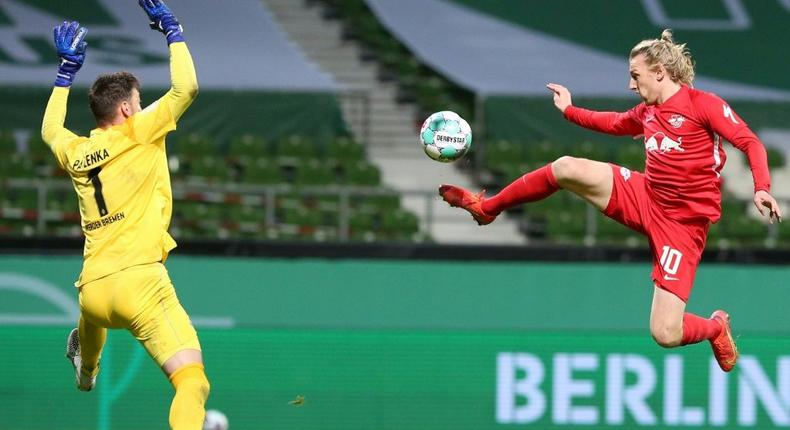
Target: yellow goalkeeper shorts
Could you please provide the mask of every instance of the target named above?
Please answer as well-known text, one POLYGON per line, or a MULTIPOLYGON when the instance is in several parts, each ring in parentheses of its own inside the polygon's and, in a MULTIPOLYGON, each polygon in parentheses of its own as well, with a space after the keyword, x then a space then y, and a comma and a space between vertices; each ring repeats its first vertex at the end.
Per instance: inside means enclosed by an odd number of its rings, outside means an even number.
POLYGON ((160 262, 130 267, 115 273, 88 283, 80 287, 79 300, 82 316, 88 323, 107 328, 122 328, 130 330, 137 340, 141 342, 151 357, 161 366, 177 352, 188 349, 201 350, 197 334, 188 316, 179 301, 165 267, 160 262))

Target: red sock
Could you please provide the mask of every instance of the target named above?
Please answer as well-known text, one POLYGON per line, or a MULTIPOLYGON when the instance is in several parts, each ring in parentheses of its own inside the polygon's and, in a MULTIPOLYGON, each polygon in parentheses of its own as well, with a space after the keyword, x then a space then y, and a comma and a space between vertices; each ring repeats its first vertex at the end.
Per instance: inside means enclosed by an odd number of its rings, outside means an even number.
POLYGON ((485 199, 481 206, 482 210, 487 214, 492 215, 497 215, 504 210, 517 206, 523 203, 531 202, 544 199, 557 191, 559 187, 554 176, 550 163, 534 171, 527 173, 510 184, 493 197, 485 199))
POLYGON ((700 342, 704 340, 708 340, 716 336, 720 333, 721 327, 719 323, 711 319, 707 319, 690 313, 684 313, 683 320, 683 331, 681 343, 683 345, 691 344, 700 342))

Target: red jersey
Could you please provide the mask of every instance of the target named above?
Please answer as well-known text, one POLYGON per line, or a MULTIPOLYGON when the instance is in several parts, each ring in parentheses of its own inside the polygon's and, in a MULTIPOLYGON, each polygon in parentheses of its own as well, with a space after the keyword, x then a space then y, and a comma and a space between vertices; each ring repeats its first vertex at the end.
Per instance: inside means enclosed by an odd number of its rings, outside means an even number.
POLYGON ((570 106, 565 110, 564 115, 567 119, 581 126, 600 132, 616 135, 644 136, 644 142, 646 155, 645 176, 651 199, 661 207, 665 215, 677 221, 698 221, 704 218, 714 223, 720 218, 721 186, 720 173, 727 157, 721 143, 724 138, 746 154, 753 174, 755 192, 759 190, 770 191, 770 179, 765 148, 756 136, 726 102, 714 94, 690 88, 684 85, 679 91, 660 105, 639 104, 627 112, 598 112, 570 106))

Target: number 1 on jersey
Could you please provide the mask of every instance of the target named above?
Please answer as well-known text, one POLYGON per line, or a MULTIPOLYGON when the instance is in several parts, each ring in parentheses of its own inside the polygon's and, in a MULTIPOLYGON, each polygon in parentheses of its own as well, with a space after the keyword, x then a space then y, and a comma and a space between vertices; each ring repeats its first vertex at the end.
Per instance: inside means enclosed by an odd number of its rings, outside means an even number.
POLYGON ((102 190, 102 184, 98 174, 101 172, 101 167, 97 167, 89 171, 88 177, 92 184, 94 188, 94 194, 98 209, 101 217, 108 215, 108 211, 102 190))

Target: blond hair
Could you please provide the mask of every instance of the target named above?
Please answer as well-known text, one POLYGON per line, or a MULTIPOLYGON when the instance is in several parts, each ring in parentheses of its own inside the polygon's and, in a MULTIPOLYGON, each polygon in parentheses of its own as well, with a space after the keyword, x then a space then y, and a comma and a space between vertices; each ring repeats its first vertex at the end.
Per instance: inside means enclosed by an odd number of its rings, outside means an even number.
POLYGON ((639 55, 644 55, 647 65, 651 69, 658 65, 663 65, 672 81, 687 85, 691 85, 695 75, 694 66, 694 62, 689 51, 686 47, 686 44, 676 44, 673 39, 672 29, 664 29, 660 39, 649 39, 641 41, 631 50, 629 58, 632 59, 639 55))

